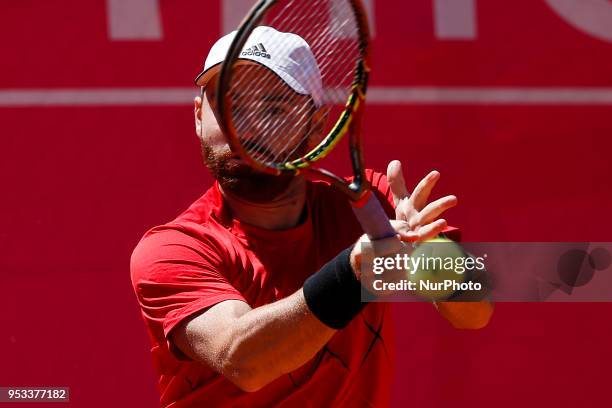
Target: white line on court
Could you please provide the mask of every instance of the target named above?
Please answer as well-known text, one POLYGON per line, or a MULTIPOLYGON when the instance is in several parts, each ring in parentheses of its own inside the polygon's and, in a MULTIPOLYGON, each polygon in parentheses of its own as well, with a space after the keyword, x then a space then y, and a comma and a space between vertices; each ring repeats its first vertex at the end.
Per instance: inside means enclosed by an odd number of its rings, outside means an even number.
MULTIPOLYGON (((583 88, 505 87, 494 88, 488 87, 370 87, 366 103, 373 105, 612 105, 612 88, 581 87, 583 88)), ((0 89, 0 108, 21 107, 70 107, 95 106, 178 106, 191 104, 194 96, 198 93, 197 88, 166 87, 162 88, 88 88, 0 89)))

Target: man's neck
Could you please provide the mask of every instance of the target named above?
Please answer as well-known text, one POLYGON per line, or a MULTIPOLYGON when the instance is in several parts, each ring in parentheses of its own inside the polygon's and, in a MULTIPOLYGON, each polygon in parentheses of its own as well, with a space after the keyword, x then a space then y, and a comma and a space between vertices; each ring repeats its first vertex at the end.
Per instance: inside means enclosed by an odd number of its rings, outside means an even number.
POLYGON ((231 210, 232 216, 240 222, 255 226, 263 229, 272 230, 282 230, 291 228, 296 226, 300 223, 306 200, 306 181, 304 177, 297 176, 292 181, 287 190, 273 200, 265 203, 255 203, 243 200, 226 192, 221 188, 221 192, 227 204, 231 210))

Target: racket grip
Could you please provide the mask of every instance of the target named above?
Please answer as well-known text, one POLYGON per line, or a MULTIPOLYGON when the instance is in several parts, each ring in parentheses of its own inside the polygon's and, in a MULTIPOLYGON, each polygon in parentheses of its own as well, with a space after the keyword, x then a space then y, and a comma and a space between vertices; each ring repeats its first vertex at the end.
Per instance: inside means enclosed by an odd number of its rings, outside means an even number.
POLYGON ((387 238, 397 235, 391 224, 387 215, 374 193, 370 193, 364 205, 357 205, 353 203, 352 207, 355 214, 362 227, 363 231, 367 234, 370 240, 375 240, 387 238))

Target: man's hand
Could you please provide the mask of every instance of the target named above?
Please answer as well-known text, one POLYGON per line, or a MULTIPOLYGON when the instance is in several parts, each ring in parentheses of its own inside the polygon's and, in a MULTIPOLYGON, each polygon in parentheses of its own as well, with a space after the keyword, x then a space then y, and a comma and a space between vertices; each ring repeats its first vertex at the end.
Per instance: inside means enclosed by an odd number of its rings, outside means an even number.
POLYGON ((357 276, 361 278, 362 249, 364 244, 371 244, 373 252, 369 255, 384 256, 410 251, 402 242, 422 242, 434 238, 444 231, 447 226, 446 220, 438 218, 443 212, 457 205, 457 197, 450 195, 427 204, 429 197, 440 176, 437 171, 433 171, 418 184, 411 195, 408 192, 402 172, 401 162, 396 160, 389 163, 387 177, 395 204, 396 220, 391 221, 399 239, 395 238, 389 238, 371 242, 365 234, 359 239, 351 254, 351 265, 357 276))
POLYGON ((430 194, 440 177, 440 173, 436 171, 431 172, 419 182, 410 196, 402 172, 401 161, 395 160, 388 164, 387 177, 395 204, 396 220, 407 221, 410 233, 401 239, 421 242, 436 237, 446 228, 447 224, 444 219, 438 219, 445 211, 457 205, 457 199, 453 194, 428 203, 430 194))
MULTIPOLYGON (((352 249, 350 256, 350 260, 351 268, 364 289, 371 291, 373 280, 380 278, 372 272, 371 267, 374 257, 391 256, 398 254, 410 254, 414 248, 405 242, 416 242, 418 239, 418 234, 411 231, 406 221, 390 220, 397 236, 371 241, 367 235, 363 234, 352 249), (367 266, 362 268, 362 264, 367 266)), ((403 271, 388 271, 385 277, 387 282, 404 279, 405 275, 403 271)), ((385 296, 386 292, 376 292, 375 296, 385 296)))
MULTIPOLYGON (((396 208, 396 218, 407 222, 410 232, 418 236, 417 242, 433 238, 443 231, 447 222, 443 219, 436 219, 447 210, 457 205, 457 198, 452 195, 444 197, 427 204, 431 192, 440 177, 440 173, 432 171, 418 184, 411 195, 408 194, 402 172, 401 162, 395 160, 390 163, 387 170, 387 177, 393 196, 396 208)), ((464 329, 478 329, 487 326, 493 312, 493 305, 486 300, 478 302, 433 302, 436 308, 454 327, 464 329)))

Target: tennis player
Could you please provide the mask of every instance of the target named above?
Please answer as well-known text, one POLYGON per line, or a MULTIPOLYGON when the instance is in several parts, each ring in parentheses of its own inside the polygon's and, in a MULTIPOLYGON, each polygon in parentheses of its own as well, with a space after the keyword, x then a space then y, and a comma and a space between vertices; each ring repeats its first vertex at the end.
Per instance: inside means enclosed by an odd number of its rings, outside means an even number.
MULTIPOLYGON (((389 305, 382 303, 362 304, 355 267, 360 246, 354 245, 363 234, 346 197, 323 182, 309 181, 300 176, 277 177, 258 173, 241 162, 231 151, 219 127, 215 109, 215 86, 219 69, 235 32, 219 40, 212 48, 197 82, 203 94, 195 99, 195 129, 202 143, 204 162, 216 180, 213 186, 174 221, 147 231, 131 258, 131 278, 153 345, 152 354, 159 381, 162 407, 326 407, 379 407, 388 406, 394 366, 394 343, 389 305)), ((368 171, 372 187, 394 223, 397 233, 408 239, 427 240, 449 229, 440 216, 458 202, 453 195, 428 203, 429 196, 440 175, 434 171, 421 181, 410 196, 405 185, 399 161, 390 162, 386 175, 368 171)), ((308 90, 308 85, 287 77, 283 68, 287 54, 305 72, 313 72, 308 48, 277 50, 274 44, 289 43, 282 38, 285 34, 273 30, 256 44, 247 42, 242 55, 246 63, 256 61, 264 54, 266 72, 293 89, 308 90)), ((458 328, 479 328, 487 324, 492 310, 487 303, 438 303, 438 310, 458 328)), ((270 96, 267 108, 283 114, 292 102, 270 96)))

